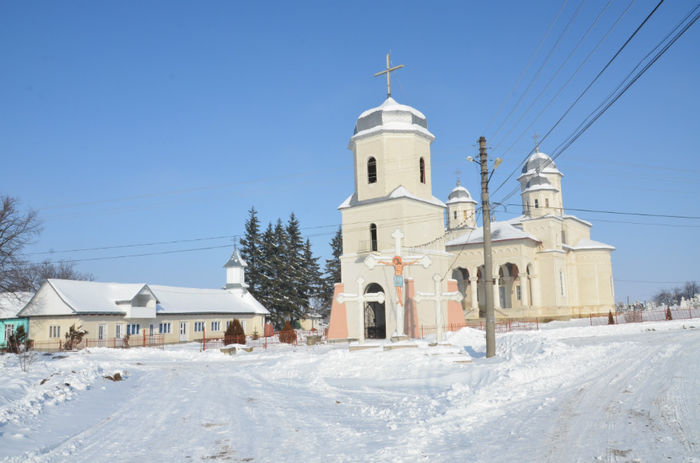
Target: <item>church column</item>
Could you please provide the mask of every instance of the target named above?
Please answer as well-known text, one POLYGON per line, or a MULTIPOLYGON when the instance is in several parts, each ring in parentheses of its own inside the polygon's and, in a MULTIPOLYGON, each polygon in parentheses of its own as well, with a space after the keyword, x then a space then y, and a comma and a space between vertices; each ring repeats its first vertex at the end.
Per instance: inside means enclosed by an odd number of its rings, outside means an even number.
POLYGON ((532 304, 535 308, 541 306, 541 302, 539 286, 539 280, 537 274, 530 275, 530 279, 532 290, 532 304))
MULTIPOLYGON (((478 276, 474 276, 469 278, 471 294, 471 309, 478 311, 478 276)), ((476 275, 476 270, 473 274, 476 275)))
POLYGON ((504 286, 504 308, 513 308, 512 298, 513 280, 512 276, 503 276, 504 286))
POLYGON ((520 294, 521 292, 521 298, 520 302, 521 307, 529 307, 529 299, 528 290, 529 280, 528 282, 529 276, 526 274, 519 274, 519 285, 521 289, 520 294))
MULTIPOLYGON (((494 276, 493 277, 493 283, 494 281, 493 288, 494 308, 499 309, 501 308, 500 299, 499 281, 499 277, 498 270, 496 270, 496 272, 494 276)), ((499 268, 495 266, 494 264, 494 267, 499 268)))

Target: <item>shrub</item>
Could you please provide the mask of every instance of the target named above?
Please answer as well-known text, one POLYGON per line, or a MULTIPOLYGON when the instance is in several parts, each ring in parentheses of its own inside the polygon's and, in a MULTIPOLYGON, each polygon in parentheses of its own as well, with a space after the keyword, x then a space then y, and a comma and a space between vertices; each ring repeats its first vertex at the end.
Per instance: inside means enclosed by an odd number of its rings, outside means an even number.
POLYGON ((69 329, 69 332, 65 334, 66 341, 64 344, 64 350, 72 350, 78 346, 82 341, 83 337, 89 333, 80 326, 76 328, 74 323, 69 329))
POLYGON ((130 335, 127 335, 122 338, 122 348, 129 348, 129 341, 130 335))
POLYGON ((614 325, 615 323, 615 321, 613 315, 611 311, 609 311, 608 318, 608 324, 610 325, 614 325))
POLYGON ((666 314, 665 318, 667 319, 665 320, 673 320, 672 315, 670 309, 670 307, 667 307, 666 314))
POLYGON ((25 330, 24 326, 18 326, 16 330, 8 337, 7 341, 8 347, 8 351, 12 353, 18 354, 25 351, 30 349, 32 344, 31 340, 29 340, 25 330))
POLYGON ((225 332, 224 337, 224 342, 226 345, 231 344, 246 344, 246 338, 244 330, 239 320, 235 318, 229 325, 225 332))
POLYGON ((286 321, 283 329, 279 333, 279 338, 280 342, 285 343, 291 344, 296 343, 297 339, 297 335, 291 325, 289 321, 286 321))
POLYGON ((257 328, 255 328, 253 333, 252 335, 252 339, 255 340, 259 339, 260 336, 257 330, 257 328))

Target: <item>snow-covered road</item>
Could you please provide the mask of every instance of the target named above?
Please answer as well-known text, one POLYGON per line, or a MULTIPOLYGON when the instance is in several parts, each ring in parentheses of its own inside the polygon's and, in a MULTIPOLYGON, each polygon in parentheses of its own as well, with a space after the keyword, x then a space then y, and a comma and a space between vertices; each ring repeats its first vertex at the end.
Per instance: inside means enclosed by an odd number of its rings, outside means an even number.
POLYGON ((349 351, 345 345, 283 347, 230 357, 217 352, 200 353, 194 345, 172 347, 163 351, 144 349, 119 350, 97 349, 70 354, 65 358, 41 357, 27 374, 20 372, 13 355, 0 356, 0 372, 5 379, 0 386, 0 460, 11 461, 131 462, 136 461, 353 461, 588 462, 592 461, 699 462, 700 442, 700 359, 700 332, 690 320, 588 328, 571 323, 549 324, 539 331, 514 333, 498 336, 498 357, 485 360, 483 333, 467 329, 450 335, 448 346, 429 347, 425 342, 414 349, 349 351), (102 377, 119 371, 126 374, 126 380, 114 383, 102 377))

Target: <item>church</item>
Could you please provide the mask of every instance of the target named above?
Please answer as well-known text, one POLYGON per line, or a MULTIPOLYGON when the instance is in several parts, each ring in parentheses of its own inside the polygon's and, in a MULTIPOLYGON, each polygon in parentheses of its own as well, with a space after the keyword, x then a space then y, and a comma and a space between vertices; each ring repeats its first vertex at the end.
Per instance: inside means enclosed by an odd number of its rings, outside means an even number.
MULTIPOLYGON (((405 338, 457 328, 485 316, 485 279, 492 278, 496 319, 520 319, 524 318, 561 319, 607 313, 615 310, 611 257, 614 247, 591 239, 591 223, 565 213, 562 191, 562 174, 549 156, 537 150, 529 156, 519 178, 523 214, 513 219, 491 222, 493 275, 484 275, 483 230, 476 222, 477 202, 459 180, 445 202, 433 196, 431 178, 431 145, 435 138, 428 128, 427 117, 417 109, 398 103, 391 96, 388 76, 388 97, 381 105, 360 114, 349 142, 354 161, 354 191, 339 207, 342 217, 343 252, 341 258, 341 282, 336 284, 329 325, 328 339, 405 338)), ((387 62, 387 77, 392 70, 387 62)))

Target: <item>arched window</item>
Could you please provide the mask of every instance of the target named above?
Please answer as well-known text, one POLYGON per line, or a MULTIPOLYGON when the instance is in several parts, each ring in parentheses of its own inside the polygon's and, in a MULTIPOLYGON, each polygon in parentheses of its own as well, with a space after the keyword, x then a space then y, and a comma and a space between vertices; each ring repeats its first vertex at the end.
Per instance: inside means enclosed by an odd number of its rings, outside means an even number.
POLYGON ((373 223, 371 224, 370 225, 370 250, 373 251, 377 251, 378 248, 377 243, 377 229, 376 225, 373 223))
POLYGON ((421 157, 419 162, 420 180, 421 183, 425 183, 425 163, 423 158, 421 157))
POLYGON ((368 183, 376 183, 377 179, 377 171, 376 160, 374 157, 370 157, 368 161, 367 162, 367 167, 368 183))
POLYGON ((535 208, 538 208, 539 207, 538 202, 537 198, 536 200, 535 198, 534 203, 535 208))

